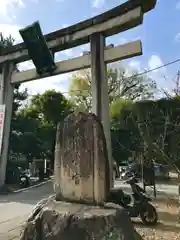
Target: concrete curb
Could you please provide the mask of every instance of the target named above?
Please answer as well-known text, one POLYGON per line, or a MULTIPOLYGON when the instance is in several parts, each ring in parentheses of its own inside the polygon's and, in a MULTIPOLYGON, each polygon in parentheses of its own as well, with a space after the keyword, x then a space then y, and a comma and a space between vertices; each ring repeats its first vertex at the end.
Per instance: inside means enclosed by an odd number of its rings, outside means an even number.
POLYGON ((52 181, 52 179, 48 179, 48 180, 42 182, 32 186, 25 188, 14 191, 11 193, 18 193, 26 191, 30 189, 36 188, 46 184, 47 183, 52 181))

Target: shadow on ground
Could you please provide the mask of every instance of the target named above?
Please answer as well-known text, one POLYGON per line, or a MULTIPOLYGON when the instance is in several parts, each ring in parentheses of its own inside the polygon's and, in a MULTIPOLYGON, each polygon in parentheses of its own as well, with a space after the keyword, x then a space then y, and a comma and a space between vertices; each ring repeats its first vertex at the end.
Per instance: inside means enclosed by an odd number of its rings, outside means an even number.
POLYGON ((175 211, 176 207, 175 208, 174 207, 172 212, 172 208, 173 207, 168 207, 165 205, 166 207, 164 212, 162 209, 159 212, 158 210, 159 220, 159 221, 157 225, 155 226, 147 226, 142 223, 139 219, 132 220, 133 224, 134 224, 135 228, 149 229, 153 229, 153 231, 160 230, 163 232, 173 232, 179 234, 180 230, 180 225, 178 222, 178 212, 175 211))

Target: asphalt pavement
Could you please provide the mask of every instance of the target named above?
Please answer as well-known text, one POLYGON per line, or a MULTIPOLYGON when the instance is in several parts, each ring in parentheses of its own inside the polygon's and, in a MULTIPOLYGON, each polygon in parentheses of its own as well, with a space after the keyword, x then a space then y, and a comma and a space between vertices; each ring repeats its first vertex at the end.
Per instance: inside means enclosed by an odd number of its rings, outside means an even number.
MULTIPOLYGON (((46 198, 53 194, 52 182, 48 182, 41 186, 34 188, 28 189, 25 191, 13 194, 6 195, 0 195, 0 240, 15 240, 19 239, 20 231, 22 225, 27 219, 32 210, 37 203, 44 198, 46 198)), ((157 193, 157 197, 161 196, 166 197, 173 197, 173 198, 178 196, 178 185, 158 184, 156 185, 157 193)), ((115 187, 120 187, 125 191, 130 193, 131 189, 129 185, 124 183, 123 181, 117 180, 115 183, 115 187)), ((147 193, 152 196, 153 194, 153 189, 147 186, 147 193)))
MULTIPOLYGON (((169 184, 168 182, 163 184, 158 184, 157 182, 156 186, 157 198, 159 197, 160 198, 164 197, 171 198, 178 198, 178 185, 176 184, 169 184)), ((131 193, 131 188, 129 184, 125 184, 124 181, 120 180, 116 180, 115 183, 115 187, 121 188, 125 191, 129 193, 131 193)), ((146 188, 147 194, 153 197, 153 187, 151 186, 147 186, 146 188)), ((139 183, 140 186, 143 187, 142 183, 139 183)))
POLYGON ((19 239, 20 230, 22 226, 22 225, 27 219, 33 208, 40 200, 49 196, 53 194, 53 191, 52 182, 49 182, 41 186, 34 188, 28 189, 25 191, 18 193, 6 195, 0 195, 0 240, 9 240, 13 239, 14 240, 19 239))

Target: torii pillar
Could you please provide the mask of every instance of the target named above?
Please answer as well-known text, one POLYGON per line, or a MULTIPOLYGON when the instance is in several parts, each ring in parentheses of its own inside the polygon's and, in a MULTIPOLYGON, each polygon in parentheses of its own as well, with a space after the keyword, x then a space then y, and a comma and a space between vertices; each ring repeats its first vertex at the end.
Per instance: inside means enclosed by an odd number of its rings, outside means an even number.
POLYGON ((110 180, 110 185, 111 189, 114 185, 113 176, 113 165, 112 154, 111 141, 109 113, 109 98, 108 94, 107 71, 107 67, 104 58, 105 41, 105 37, 102 34, 96 33, 91 36, 90 41, 91 63, 91 73, 92 77, 91 77, 92 105, 92 112, 101 120, 104 130, 108 155, 109 168, 110 180))
POLYGON ((0 187, 4 185, 6 170, 5 172, 7 161, 8 156, 9 138, 11 125, 12 111, 13 105, 14 89, 14 85, 11 84, 11 77, 14 70, 14 64, 9 62, 8 62, 4 64, 3 65, 2 70, 2 74, 0 78, 0 105, 5 107, 4 114, 4 118, 1 127, 1 131, 2 137, 1 135, 0 158, 0 187))

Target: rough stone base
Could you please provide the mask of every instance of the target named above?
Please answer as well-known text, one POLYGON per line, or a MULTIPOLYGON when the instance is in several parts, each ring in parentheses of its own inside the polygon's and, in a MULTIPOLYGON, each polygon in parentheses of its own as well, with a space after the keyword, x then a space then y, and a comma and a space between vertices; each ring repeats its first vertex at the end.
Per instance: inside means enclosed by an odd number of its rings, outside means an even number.
POLYGON ((111 239, 116 240, 137 240, 141 239, 137 235, 129 218, 125 210, 121 208, 117 205, 111 203, 107 204, 103 207, 85 205, 72 203, 62 202, 56 202, 53 197, 40 202, 37 206, 32 214, 29 218, 21 235, 21 240, 69 240, 73 239, 84 240, 92 239, 99 240, 103 239, 107 240, 111 239))

